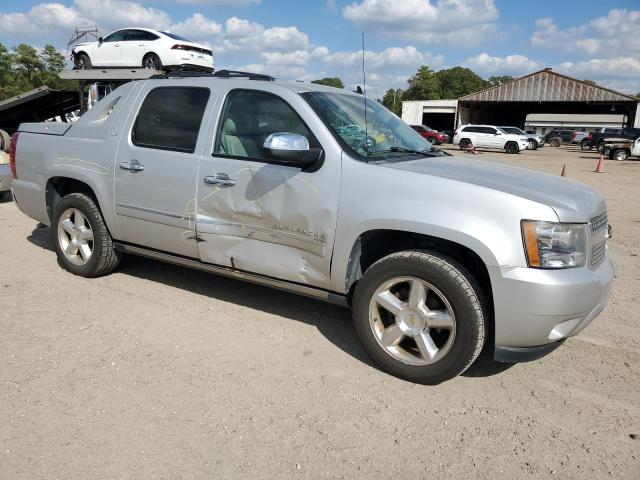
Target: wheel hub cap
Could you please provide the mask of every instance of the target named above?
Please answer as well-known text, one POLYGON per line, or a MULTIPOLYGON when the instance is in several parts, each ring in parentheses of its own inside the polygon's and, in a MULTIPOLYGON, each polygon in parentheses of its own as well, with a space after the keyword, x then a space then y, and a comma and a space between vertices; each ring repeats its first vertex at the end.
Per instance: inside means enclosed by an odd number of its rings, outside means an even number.
POLYGON ((413 336, 419 335, 423 331, 426 326, 426 322, 422 314, 415 309, 405 308, 397 314, 396 321, 402 332, 406 335, 413 336))
POLYGON ((63 212, 59 219, 58 226, 58 242, 61 250, 65 257, 72 263, 80 266, 86 264, 92 255, 94 240, 91 226, 87 219, 81 211, 74 208, 69 208, 63 212))
POLYGON ((377 341, 387 354, 404 363, 417 366, 432 364, 443 358, 450 350, 455 339, 456 323, 453 310, 445 297, 436 287, 421 279, 413 277, 397 277, 383 283, 374 293, 370 302, 369 313, 370 325, 377 341))

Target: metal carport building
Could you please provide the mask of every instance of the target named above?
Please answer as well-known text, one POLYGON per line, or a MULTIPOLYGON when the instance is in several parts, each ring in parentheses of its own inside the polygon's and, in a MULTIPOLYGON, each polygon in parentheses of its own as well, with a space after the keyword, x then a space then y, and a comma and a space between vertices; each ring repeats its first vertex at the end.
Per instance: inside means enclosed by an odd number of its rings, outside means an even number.
POLYGON ((472 124, 511 125, 524 128, 526 116, 531 113, 562 114, 610 114, 615 113, 623 115, 624 123, 628 126, 640 128, 640 99, 632 96, 553 72, 549 67, 504 84, 458 98, 456 125, 472 124))

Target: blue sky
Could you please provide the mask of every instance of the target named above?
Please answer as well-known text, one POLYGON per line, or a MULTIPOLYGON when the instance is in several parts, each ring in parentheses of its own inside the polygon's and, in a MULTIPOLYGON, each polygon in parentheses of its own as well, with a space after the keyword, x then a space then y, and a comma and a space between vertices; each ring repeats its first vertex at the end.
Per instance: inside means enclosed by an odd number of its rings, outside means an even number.
POLYGON ((593 79, 606 86, 631 93, 640 93, 640 0, 600 1, 547 0, 523 2, 502 0, 266 0, 23 0, 3 0, 0 4, 0 41, 9 47, 23 42, 39 47, 50 42, 63 51, 75 25, 96 23, 103 34, 126 25, 167 29, 212 47, 217 68, 243 68, 272 74, 281 78, 307 80, 327 76, 340 76, 350 87, 360 81, 360 34, 366 32, 367 67, 370 93, 379 97, 387 87, 404 87, 407 78, 422 64, 437 69, 460 65, 467 66, 484 77, 503 74, 518 76, 546 67, 579 78, 593 79))

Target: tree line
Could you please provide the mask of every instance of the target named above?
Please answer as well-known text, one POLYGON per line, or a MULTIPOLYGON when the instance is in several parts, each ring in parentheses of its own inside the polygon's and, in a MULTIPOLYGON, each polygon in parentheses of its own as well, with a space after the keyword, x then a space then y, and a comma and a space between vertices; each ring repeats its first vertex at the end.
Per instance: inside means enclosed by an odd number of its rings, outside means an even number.
POLYGON ((61 80, 58 75, 65 67, 65 57, 51 45, 47 45, 40 51, 26 44, 21 44, 10 50, 0 42, 0 101, 44 85, 57 89, 75 89, 74 82, 61 80))
MULTIPOLYGON (((427 66, 421 66, 414 75, 407 80, 408 87, 404 89, 388 89, 379 101, 396 114, 401 115, 402 101, 409 100, 426 100, 453 99, 513 80, 514 78, 508 75, 498 76, 492 76, 485 80, 468 68, 462 67, 456 67, 435 71, 427 66)), ((310 82, 313 83, 331 86, 344 89, 344 85, 339 77, 327 77, 310 82)))
MULTIPOLYGON (((427 66, 421 66, 414 75, 408 78, 408 88, 388 89, 379 101, 386 107, 397 115, 401 115, 402 109, 402 101, 411 100, 427 100, 454 99, 514 80, 514 77, 508 75, 494 76, 484 79, 468 68, 462 67, 456 67, 435 71, 427 66)), ((332 77, 311 81, 315 83, 340 88, 345 88, 343 83, 338 77, 332 77)), ((596 81, 585 79, 584 82, 596 86, 596 81)), ((640 92, 636 96, 640 98, 640 92)))

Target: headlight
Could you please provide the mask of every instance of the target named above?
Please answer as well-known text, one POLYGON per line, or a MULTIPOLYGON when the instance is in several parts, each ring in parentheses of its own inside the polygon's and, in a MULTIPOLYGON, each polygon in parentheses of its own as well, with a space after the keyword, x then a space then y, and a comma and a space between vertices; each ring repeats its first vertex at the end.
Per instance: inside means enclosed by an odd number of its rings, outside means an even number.
POLYGON ((529 267, 547 269, 581 267, 586 265, 587 255, 587 224, 546 222, 542 221, 522 220, 522 233, 525 250, 529 267))

